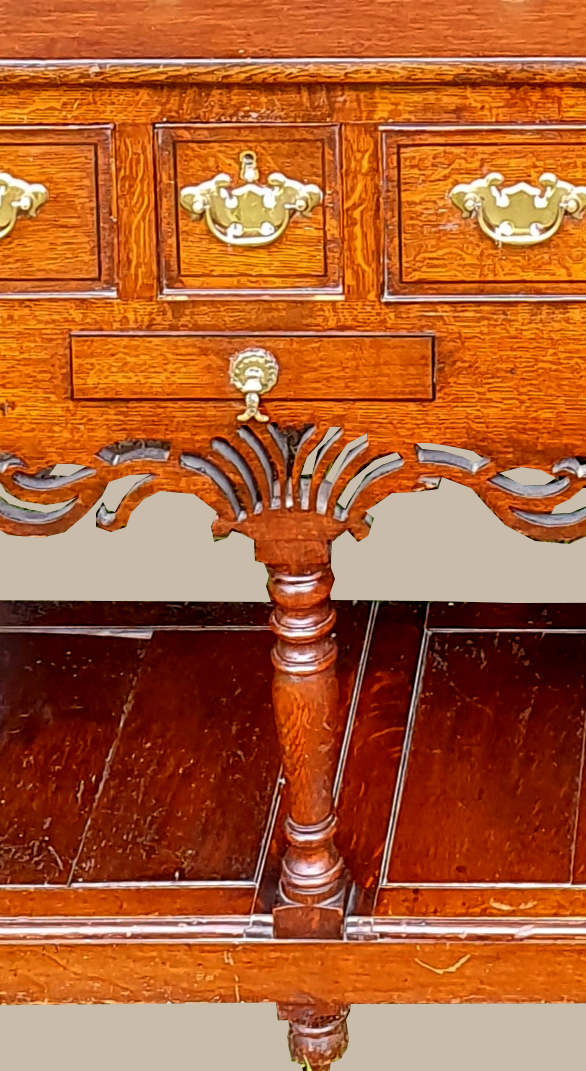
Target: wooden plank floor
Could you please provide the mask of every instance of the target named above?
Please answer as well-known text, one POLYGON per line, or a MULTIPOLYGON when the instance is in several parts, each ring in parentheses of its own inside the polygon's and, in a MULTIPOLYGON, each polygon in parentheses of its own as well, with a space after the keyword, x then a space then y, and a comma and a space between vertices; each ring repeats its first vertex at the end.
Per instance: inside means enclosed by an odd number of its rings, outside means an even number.
MULTIPOLYGON (((418 667, 402 742, 398 774, 394 755, 389 766, 388 816, 375 913, 392 915, 585 915, 586 816, 584 803, 586 607, 579 605, 540 606, 473 604, 433 604, 428 607, 419 653, 418 667)), ((360 700, 367 703, 366 680, 360 700)))
MULTIPOLYGON (((0 608, 0 886, 85 890, 170 887, 198 894, 184 900, 185 910, 251 912, 259 889, 270 903, 276 886, 280 839, 275 829, 282 785, 276 732, 272 716, 269 605, 260 604, 1 603, 0 608)), ((341 705, 337 734, 341 748, 370 611, 369 603, 340 605, 336 632, 340 650, 341 705)), ((71 910, 71 898, 58 901, 71 910)), ((142 909, 135 895, 134 910, 142 909)))
MULTIPOLYGON (((246 913, 270 910, 282 847, 281 819, 285 805, 271 705, 268 604, 60 603, 0 602, 0 913, 69 911, 246 913)), ((341 701, 337 734, 340 759, 338 773, 339 843, 355 880, 353 915, 586 914, 586 795, 584 791, 586 606, 337 603, 341 701)))

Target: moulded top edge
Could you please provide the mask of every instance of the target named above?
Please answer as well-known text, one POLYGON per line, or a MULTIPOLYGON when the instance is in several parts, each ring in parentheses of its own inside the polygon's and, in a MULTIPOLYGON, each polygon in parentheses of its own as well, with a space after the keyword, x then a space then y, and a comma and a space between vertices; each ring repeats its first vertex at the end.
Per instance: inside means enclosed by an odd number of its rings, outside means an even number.
POLYGON ((336 83, 403 85, 474 85, 498 83, 513 84, 586 84, 586 57, 553 57, 530 58, 512 56, 498 57, 336 58, 177 59, 141 58, 117 59, 0 59, 0 85, 48 83, 53 86, 111 84, 246 83, 269 84, 336 83))

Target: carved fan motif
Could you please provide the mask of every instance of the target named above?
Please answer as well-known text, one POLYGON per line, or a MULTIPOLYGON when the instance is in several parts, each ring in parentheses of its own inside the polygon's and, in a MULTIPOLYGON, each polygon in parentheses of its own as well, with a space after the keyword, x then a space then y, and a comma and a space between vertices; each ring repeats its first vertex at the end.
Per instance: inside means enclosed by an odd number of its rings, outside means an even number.
POLYGON ((366 436, 345 443, 341 427, 321 438, 314 424, 292 429, 271 424, 257 433, 247 426, 237 429, 232 439, 213 438, 205 455, 158 440, 130 440, 101 447, 91 462, 66 475, 54 475, 52 467, 30 474, 23 459, 11 453, 0 453, 0 529, 10 534, 49 535, 65 531, 96 505, 96 524, 104 530, 115 531, 125 526, 132 511, 143 499, 161 490, 194 493, 217 511, 212 530, 217 538, 236 530, 254 538, 332 540, 347 529, 359 540, 367 535, 373 520, 367 509, 391 493, 435 489, 443 477, 471 487, 506 525, 536 540, 570 542, 586 535, 586 507, 566 512, 555 511, 586 485, 586 457, 566 457, 553 464, 547 484, 524 484, 501 472, 488 457, 467 458, 452 448, 415 444, 411 452, 373 457, 366 436), (137 480, 115 511, 99 504, 109 482, 134 473, 137 480))

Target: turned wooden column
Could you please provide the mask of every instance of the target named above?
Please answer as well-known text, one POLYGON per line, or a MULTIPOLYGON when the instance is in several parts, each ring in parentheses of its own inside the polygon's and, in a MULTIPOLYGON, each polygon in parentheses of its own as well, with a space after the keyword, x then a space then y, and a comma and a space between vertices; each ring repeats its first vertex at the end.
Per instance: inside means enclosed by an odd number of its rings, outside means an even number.
POLYGON ((284 822, 288 846, 282 865, 277 902, 274 913, 277 936, 306 936, 341 937, 346 881, 344 863, 333 841, 336 823, 332 792, 336 760, 336 723, 338 708, 338 685, 336 673, 337 646, 332 634, 336 614, 329 597, 333 581, 329 561, 290 570, 283 566, 269 566, 268 590, 274 603, 271 624, 277 639, 271 655, 274 667, 273 702, 285 773, 289 789, 290 810, 284 822))

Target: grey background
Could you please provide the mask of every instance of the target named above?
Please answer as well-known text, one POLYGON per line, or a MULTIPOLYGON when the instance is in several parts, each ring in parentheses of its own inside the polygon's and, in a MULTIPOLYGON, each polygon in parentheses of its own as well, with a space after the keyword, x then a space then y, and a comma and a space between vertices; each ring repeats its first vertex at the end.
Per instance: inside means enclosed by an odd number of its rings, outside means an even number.
MULTIPOLYGON (((586 601, 586 539, 572 544, 541 543, 527 538, 505 527, 469 488, 444 479, 437 490, 393 495, 371 509, 375 521, 368 538, 358 543, 347 532, 333 543, 332 560, 336 579, 333 596, 340 599, 363 599, 505 601, 586 601)), ((138 506, 125 529, 115 533, 97 530, 93 510, 74 527, 60 536, 19 538, 0 534, 1 599, 235 600, 266 600, 266 569, 255 561, 252 541, 235 533, 215 544, 209 531, 215 511, 191 494, 159 493, 138 506)), ((112 509, 137 478, 135 474, 110 483, 103 501, 112 509)), ((513 476, 524 482, 544 482, 549 477, 534 470, 517 469, 513 476)), ((586 488, 562 508, 564 512, 586 505, 586 488)))
MULTIPOLYGON (((289 1062, 286 1040, 287 1024, 277 1022, 274 1005, 207 1005, 16 1007, 0 1009, 3 1066, 14 1071, 78 1071, 196 1071, 286 1071, 300 1066, 289 1062)), ((349 1016, 350 1044, 344 1059, 332 1066, 340 1071, 474 1071, 548 1071, 582 1064, 583 1024, 581 1005, 412 1005, 376 1006, 354 1005, 349 1016)))
MULTIPOLYGON (((505 528, 469 489, 444 481, 437 491, 391 497, 373 508, 374 524, 368 539, 358 544, 347 534, 334 543, 335 598, 356 598, 503 601, 586 601, 586 540, 569 545, 538 544, 505 528)), ((140 504, 124 531, 109 534, 96 529, 93 511, 68 533, 47 539, 0 536, 2 599, 266 600, 266 571, 254 559, 252 542, 235 534, 215 544, 209 531, 214 511, 191 495, 160 494, 140 504)), ((2 1066, 15 1071, 38 1071, 39 1067, 64 1071, 160 1071, 161 1067, 203 1068, 207 1071, 269 1071, 289 1067, 285 1024, 277 1021, 274 1005, 204 1005, 172 1006, 24 1006, 0 1008, 2 1066)), ((558 1067, 581 1060, 584 1022, 580 1005, 412 1005, 354 1006, 349 1019, 350 1045, 339 1071, 389 1067, 411 1071, 485 1071, 558 1067)), ((128 478, 109 486, 105 501, 111 509, 128 485, 128 478)), ((516 478, 540 478, 520 471, 516 478)))

